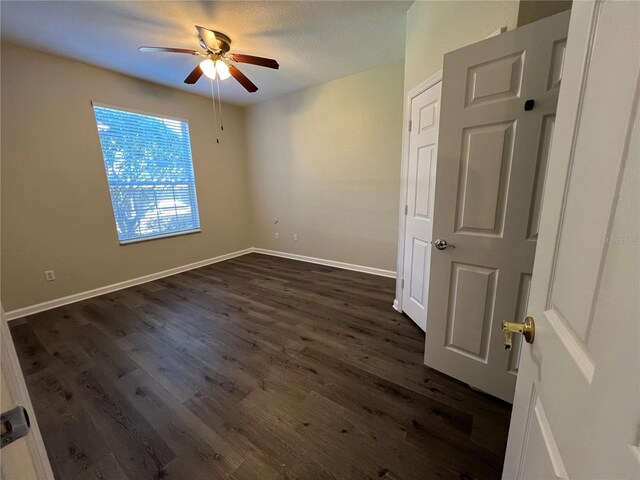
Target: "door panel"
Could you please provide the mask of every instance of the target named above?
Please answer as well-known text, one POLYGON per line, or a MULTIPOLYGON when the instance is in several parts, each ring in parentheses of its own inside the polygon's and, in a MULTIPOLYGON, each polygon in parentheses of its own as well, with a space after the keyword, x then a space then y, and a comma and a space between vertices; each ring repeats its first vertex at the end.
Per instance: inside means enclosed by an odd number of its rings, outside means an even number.
POLYGON ((435 145, 431 144, 419 147, 415 175, 416 181, 414 203, 413 207, 416 218, 421 218, 431 222, 433 215, 433 204, 431 192, 435 181, 435 145))
POLYGON ((504 350, 501 323, 519 314, 524 321, 529 277, 532 271, 541 202, 546 180, 547 156, 553 136, 554 118, 562 72, 563 54, 570 13, 565 12, 446 54, 444 59, 442 103, 438 152, 433 225, 434 239, 441 238, 456 247, 443 250, 432 249, 425 355, 427 365, 506 401, 513 400, 518 356, 504 350), (525 100, 534 100, 534 108, 525 110, 525 100))
POLYGON ((464 131, 460 181, 458 188, 456 233, 465 233, 479 235, 502 236, 506 197, 512 160, 514 133, 514 121, 476 127, 464 131))
POLYGON ((469 68, 467 75, 467 96, 466 107, 505 100, 519 97, 521 88, 523 65, 523 52, 517 52, 501 58, 494 59, 469 68))
POLYGON ((544 187, 545 185, 548 161, 555 124, 555 114, 545 116, 543 119, 542 131, 539 152, 536 164, 536 173, 531 204, 531 210, 529 216, 529 226, 527 232, 527 239, 533 241, 537 240, 544 187))
POLYGON ((419 133, 424 133, 426 130, 434 128, 437 124, 438 108, 439 99, 419 108, 419 120, 418 127, 419 133))
POLYGON ((527 430, 521 463, 521 470, 519 474, 519 479, 536 480, 569 479, 566 471, 541 400, 534 388, 532 393, 527 422, 527 430))
POLYGON ((431 254, 431 245, 433 225, 434 199, 440 102, 441 83, 437 83, 413 99, 410 108, 410 117, 413 127, 409 137, 408 176, 406 204, 406 218, 404 242, 404 287, 402 291, 402 310, 422 329, 426 329, 426 320, 431 254))
POLYGON ((414 302, 417 306, 422 307, 425 301, 425 290, 427 278, 426 277, 428 270, 428 257, 430 245, 418 239, 414 239, 413 248, 411 252, 412 256, 412 268, 410 276, 409 288, 410 294, 410 301, 414 302))
POLYGON ((615 478, 640 478, 640 452, 638 434, 640 426, 640 331, 638 293, 640 289, 640 109, 640 2, 589 1, 573 3, 556 120, 539 225, 538 244, 527 311, 536 321, 535 341, 522 347, 503 479, 542 478, 548 471, 539 452, 547 451, 557 477, 588 479, 615 478), (541 433, 537 434, 531 412, 544 411, 541 433))
POLYGON ((447 348, 467 356, 475 360, 486 363, 487 359, 488 343, 495 300, 497 273, 495 269, 477 266, 454 263, 450 291, 452 295, 447 328, 447 348))
POLYGON ((567 39, 562 39, 555 42, 553 46, 552 61, 552 67, 550 70, 547 90, 559 89, 561 82, 564 63, 567 39))

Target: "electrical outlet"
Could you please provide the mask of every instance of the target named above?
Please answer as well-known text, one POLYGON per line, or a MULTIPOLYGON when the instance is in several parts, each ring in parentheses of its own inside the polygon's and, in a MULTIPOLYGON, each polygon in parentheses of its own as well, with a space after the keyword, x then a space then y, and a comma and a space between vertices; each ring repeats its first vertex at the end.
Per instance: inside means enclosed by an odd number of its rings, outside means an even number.
POLYGON ((276 240, 279 239, 279 234, 276 232, 274 236, 276 240))
POLYGON ((46 281, 54 281, 55 279, 55 275, 53 270, 49 270, 44 272, 46 281))
POLYGON ((293 239, 296 243, 298 240, 298 234, 294 234, 293 237, 293 239))

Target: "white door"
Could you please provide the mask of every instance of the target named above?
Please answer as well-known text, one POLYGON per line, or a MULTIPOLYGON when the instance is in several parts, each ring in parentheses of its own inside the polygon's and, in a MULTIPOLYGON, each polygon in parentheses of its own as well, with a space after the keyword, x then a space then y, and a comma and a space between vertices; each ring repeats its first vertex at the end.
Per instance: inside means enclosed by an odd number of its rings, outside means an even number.
POLYGON ((0 372, 0 410, 4 412, 18 406, 24 406, 29 415, 30 423, 30 432, 25 436, 2 448, 0 455, 0 479, 5 480, 19 479, 24 480, 45 480, 54 478, 47 456, 44 445, 21 371, 15 349, 5 317, 0 306, 0 355, 1 359, 0 372))
POLYGON ((433 229, 433 216, 438 134, 440 111, 441 82, 440 81, 412 99, 410 106, 410 123, 408 164, 407 173, 407 192, 405 208, 404 265, 404 285, 402 289, 402 310, 424 331, 426 327, 432 233, 433 229))
POLYGON ((442 102, 436 191, 435 195, 434 244, 432 251, 425 354, 425 364, 511 403, 514 394, 519 344, 510 353, 504 350, 501 324, 505 319, 524 319, 536 245, 541 196, 545 181, 546 163, 553 131, 570 12, 565 12, 446 54, 444 58, 442 102), (436 244, 438 239, 448 242, 449 248, 438 250, 436 244))
POLYGON ((640 2, 590 2, 580 1, 573 5, 554 139, 550 159, 528 310, 536 324, 535 342, 522 348, 503 479, 640 479, 640 193, 640 123, 638 99, 640 92, 640 2))

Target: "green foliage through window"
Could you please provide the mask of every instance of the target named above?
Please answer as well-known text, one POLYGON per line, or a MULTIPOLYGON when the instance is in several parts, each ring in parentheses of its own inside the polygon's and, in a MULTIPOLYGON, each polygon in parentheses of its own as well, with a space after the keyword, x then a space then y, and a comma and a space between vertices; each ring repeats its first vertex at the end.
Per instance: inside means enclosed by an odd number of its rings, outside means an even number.
POLYGON ((119 240, 123 243, 155 237, 197 231, 200 227, 188 126, 186 122, 125 111, 94 105, 94 109, 111 197, 119 240))

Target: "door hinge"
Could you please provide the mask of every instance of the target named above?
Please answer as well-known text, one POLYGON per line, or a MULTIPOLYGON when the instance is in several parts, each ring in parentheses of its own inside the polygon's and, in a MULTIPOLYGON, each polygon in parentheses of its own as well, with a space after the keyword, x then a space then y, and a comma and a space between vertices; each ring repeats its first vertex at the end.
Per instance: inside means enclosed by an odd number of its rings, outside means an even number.
POLYGON ((409 124, 408 129, 410 133, 412 130, 412 120, 409 120, 409 124))
POLYGON ((404 208, 404 214, 407 215, 408 213, 408 205, 405 205, 404 208))
POLYGON ((404 283, 405 283, 404 279, 401 279, 401 289, 404 289, 404 283))

